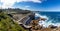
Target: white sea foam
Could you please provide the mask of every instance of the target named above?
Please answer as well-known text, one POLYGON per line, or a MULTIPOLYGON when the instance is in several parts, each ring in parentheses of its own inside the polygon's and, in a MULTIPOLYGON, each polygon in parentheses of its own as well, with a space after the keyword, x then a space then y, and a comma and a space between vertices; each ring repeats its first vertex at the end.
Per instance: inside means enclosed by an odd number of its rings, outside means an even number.
POLYGON ((48 21, 48 17, 45 15, 41 15, 37 13, 35 13, 36 18, 37 17, 46 18, 48 21))
POLYGON ((55 20, 51 19, 45 15, 40 15, 39 13, 35 13, 36 18, 37 17, 46 18, 48 20, 43 21, 39 21, 38 25, 39 23, 39 25, 43 25, 43 27, 48 27, 50 25, 58 26, 59 28, 60 24, 60 23, 53 23, 51 22, 55 20), (50 20, 49 21, 49 19, 50 19, 50 20), (48 21, 48 22, 47 23, 47 21, 48 21))

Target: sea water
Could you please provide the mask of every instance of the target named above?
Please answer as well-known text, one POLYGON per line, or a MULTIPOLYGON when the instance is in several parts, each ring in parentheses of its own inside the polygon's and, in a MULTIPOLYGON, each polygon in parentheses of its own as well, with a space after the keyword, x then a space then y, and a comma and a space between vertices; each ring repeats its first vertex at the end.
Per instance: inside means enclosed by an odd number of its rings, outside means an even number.
POLYGON ((60 24, 60 12, 35 12, 35 18, 40 17, 48 19, 44 21, 39 21, 38 25, 39 23, 39 25, 43 25, 43 27, 48 27, 50 25, 58 26, 59 28, 60 24))

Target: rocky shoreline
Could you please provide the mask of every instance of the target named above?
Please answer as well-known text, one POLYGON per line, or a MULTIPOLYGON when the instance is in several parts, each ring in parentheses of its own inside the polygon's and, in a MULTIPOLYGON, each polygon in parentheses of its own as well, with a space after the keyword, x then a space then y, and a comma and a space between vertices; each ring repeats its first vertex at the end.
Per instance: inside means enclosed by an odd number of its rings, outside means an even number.
POLYGON ((51 25, 50 26, 46 28, 47 27, 43 27, 43 25, 39 25, 39 23, 38 25, 39 21, 43 20, 43 21, 47 20, 44 18, 40 18, 36 20, 32 20, 29 25, 32 26, 30 28, 26 28, 22 25, 19 26, 21 26, 25 29, 29 31, 60 31, 60 27, 55 26, 51 25))
POLYGON ((44 21, 46 19, 42 18, 38 18, 40 19, 34 20, 31 22, 31 27, 32 25, 31 31, 60 31, 60 27, 59 27, 52 25, 48 25, 50 26, 46 28, 44 27, 42 26, 44 25, 39 25, 38 22, 42 20, 44 21))

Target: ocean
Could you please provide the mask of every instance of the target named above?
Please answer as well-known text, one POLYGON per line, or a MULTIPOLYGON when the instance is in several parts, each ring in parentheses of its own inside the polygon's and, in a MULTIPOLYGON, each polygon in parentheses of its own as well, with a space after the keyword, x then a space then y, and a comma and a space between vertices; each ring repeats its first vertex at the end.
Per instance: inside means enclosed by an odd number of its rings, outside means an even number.
POLYGON ((35 12, 35 18, 38 19, 36 18, 40 17, 48 19, 44 21, 39 21, 39 25, 43 25, 44 27, 48 27, 50 25, 58 26, 59 28, 60 24, 60 12, 35 12))

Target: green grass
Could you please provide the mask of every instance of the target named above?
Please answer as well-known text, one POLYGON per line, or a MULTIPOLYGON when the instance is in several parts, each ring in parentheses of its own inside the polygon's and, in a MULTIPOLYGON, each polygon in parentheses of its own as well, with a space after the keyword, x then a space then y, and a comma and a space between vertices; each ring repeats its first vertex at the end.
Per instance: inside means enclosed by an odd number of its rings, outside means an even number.
POLYGON ((26 30, 19 25, 10 18, 10 16, 9 16, 5 13, 4 12, 0 12, 0 31, 28 31, 26 30))

